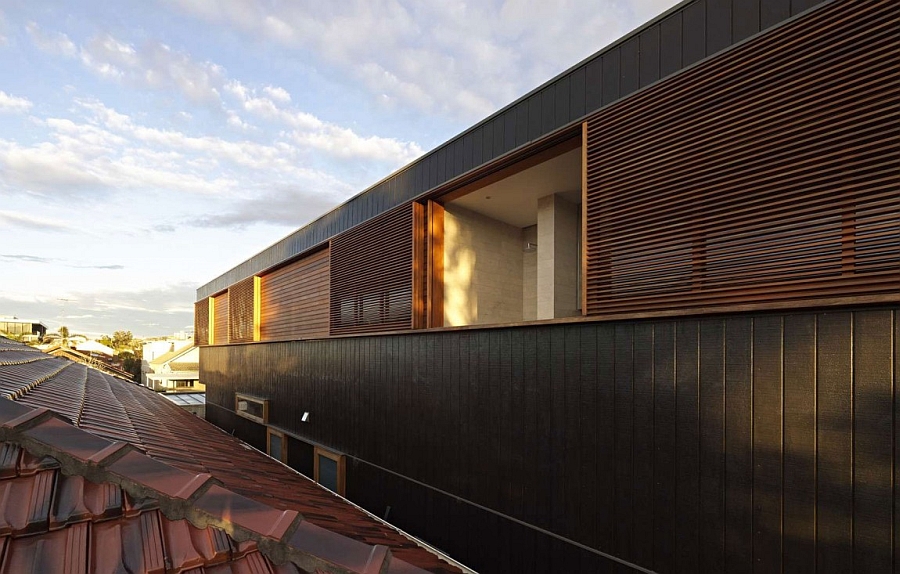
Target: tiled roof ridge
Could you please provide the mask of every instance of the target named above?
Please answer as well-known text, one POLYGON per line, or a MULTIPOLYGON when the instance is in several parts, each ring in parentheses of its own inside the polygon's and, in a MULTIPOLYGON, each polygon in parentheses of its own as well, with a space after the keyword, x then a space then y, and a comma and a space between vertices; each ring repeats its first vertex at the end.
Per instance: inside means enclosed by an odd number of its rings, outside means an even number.
MULTIPOLYGON (((44 360, 51 357, 47 356, 36 356, 33 358, 23 359, 6 361, 0 360, 0 366, 10 366, 26 364, 44 360)), ((0 348, 0 352, 19 351, 18 349, 4 348, 0 348)))
MULTIPOLYGON (((390 550, 387 546, 365 544, 307 522, 296 510, 277 510, 263 503, 232 492, 207 473, 193 474, 152 458, 129 443, 107 440, 75 426, 52 410, 32 407, 0 398, 0 441, 14 444, 39 457, 50 456, 59 462, 61 471, 68 476, 78 475, 94 483, 113 483, 135 498, 156 500, 163 515, 170 520, 186 519, 197 528, 215 527, 225 531, 237 542, 254 541, 264 555, 278 565, 289 561, 304 570, 345 574, 371 574, 388 572, 392 559, 390 550)), ((404 572, 422 571, 404 563, 404 572)))
MULTIPOLYGON (((131 417, 138 416, 142 416, 147 417, 151 416, 147 408, 134 397, 135 392, 151 391, 145 387, 134 385, 113 385, 108 379, 106 382, 110 391, 124 408, 130 425, 135 427, 131 417)), ((165 435, 165 441, 174 444, 183 444, 182 439, 166 425, 157 431, 157 437, 160 433, 165 435)), ((203 472, 208 472, 207 467, 202 467, 203 472)), ((189 450, 183 447, 184 452, 189 450)), ((152 447, 147 450, 152 451, 152 447)), ((143 443, 143 439, 139 439, 143 443)))
POLYGON ((55 348, 48 349, 44 351, 51 358, 61 358, 80 363, 111 376, 130 382, 133 382, 131 378, 131 374, 126 371, 97 359, 93 358, 89 355, 73 348, 60 346, 55 348))
MULTIPOLYGON (((27 393, 42 383, 53 378, 67 368, 73 365, 74 363, 69 362, 64 364, 59 368, 38 378, 17 390, 2 395, 3 398, 13 400, 27 393)), ((34 362, 36 361, 27 361, 27 363, 34 362)), ((10 365, 1 365, 5 367, 10 365)))

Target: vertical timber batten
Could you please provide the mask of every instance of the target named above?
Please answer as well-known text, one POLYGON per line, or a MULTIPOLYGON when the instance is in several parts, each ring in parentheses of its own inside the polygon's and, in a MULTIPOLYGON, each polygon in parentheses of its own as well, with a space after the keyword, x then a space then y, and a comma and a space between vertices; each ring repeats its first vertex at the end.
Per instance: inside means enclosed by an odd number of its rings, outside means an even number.
POLYGON ((215 345, 215 297, 207 297, 208 309, 208 314, 207 312, 208 321, 207 332, 208 334, 207 345, 215 345))
POLYGON ((261 341, 261 277, 255 275, 253 278, 253 341, 261 341))
POLYGON ((426 206, 418 202, 413 202, 411 206, 413 220, 412 263, 411 267, 412 279, 412 306, 411 329, 419 329, 427 327, 427 307, 426 298, 430 296, 427 289, 428 282, 429 256, 427 249, 429 243, 427 239, 428 231, 426 206))
POLYGON ((444 323, 443 302, 444 295, 443 284, 444 244, 444 206, 430 199, 427 204, 427 224, 428 228, 426 257, 427 261, 427 282, 426 295, 427 317, 427 328, 442 327, 444 323))
POLYGON ((588 204, 588 198, 587 193, 588 187, 587 183, 588 147, 588 123, 584 121, 581 125, 582 130, 581 137, 581 227, 580 231, 581 235, 581 251, 579 265, 581 266, 580 281, 580 306, 582 315, 588 315, 587 282, 588 261, 587 252, 587 214, 585 209, 588 204))

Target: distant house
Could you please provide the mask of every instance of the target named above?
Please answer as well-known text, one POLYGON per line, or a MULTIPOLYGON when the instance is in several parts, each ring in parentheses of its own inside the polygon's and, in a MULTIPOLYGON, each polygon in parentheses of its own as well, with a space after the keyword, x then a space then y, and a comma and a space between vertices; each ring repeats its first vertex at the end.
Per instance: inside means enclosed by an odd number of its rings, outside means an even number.
POLYGON ((4 334, 15 337, 20 337, 23 342, 35 342, 41 340, 47 332, 47 327, 40 321, 21 319, 14 317, 0 317, 0 334, 4 334))
POLYGON ((199 381, 199 349, 189 342, 181 347, 148 361, 148 369, 143 374, 143 385, 158 391, 173 392, 205 392, 205 386, 199 381))
POLYGON ((96 341, 88 341, 78 343, 75 345, 75 349, 81 352, 92 354, 103 355, 108 357, 112 357, 116 354, 115 350, 96 341))

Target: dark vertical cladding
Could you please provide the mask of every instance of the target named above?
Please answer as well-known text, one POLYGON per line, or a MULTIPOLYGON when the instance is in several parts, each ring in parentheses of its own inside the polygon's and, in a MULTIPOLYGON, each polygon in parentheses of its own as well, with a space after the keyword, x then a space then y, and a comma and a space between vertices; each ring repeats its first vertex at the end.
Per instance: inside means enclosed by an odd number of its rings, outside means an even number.
MULTIPOLYGON (((201 359, 210 420, 258 443, 266 434, 233 413, 235 391, 270 398, 270 423, 295 435, 292 439, 325 445, 348 455, 347 494, 373 512, 409 529, 480 571, 506 571, 531 536, 534 563, 516 564, 515 571, 546 572, 570 561, 592 565, 565 571, 609 571, 610 564, 598 556, 479 508, 474 503, 657 572, 783 571, 888 572, 892 569, 895 438, 898 312, 897 307, 731 315, 700 320, 629 321, 415 333, 202 348, 201 359), (473 535, 475 521, 487 527, 473 535)), ((308 462, 298 450, 291 464, 302 468, 308 462)))
POLYGON ((198 298, 209 296, 240 280, 286 261, 373 217, 420 196, 475 168, 494 160, 518 147, 539 139, 657 80, 671 75, 761 30, 773 27, 786 19, 822 2, 824 0, 697 0, 682 3, 663 19, 651 22, 500 111, 314 222, 199 289, 198 298), (681 31, 672 29, 676 22, 681 31))
MULTIPOLYGON (((881 1, 856 2, 848 15, 845 3, 833 3, 627 99, 589 119, 587 151, 587 311, 592 314, 713 307, 721 305, 821 299, 854 301, 860 295, 887 301, 900 299, 900 205, 898 201, 900 140, 893 129, 900 104, 900 40, 896 31, 898 4, 881 1)), ((726 16, 707 9, 706 17, 722 19, 726 16)))
POLYGON ((330 331, 331 335, 405 329, 412 328, 414 291, 413 276, 413 249, 414 211, 411 205, 407 204, 375 218, 335 237, 331 243, 330 288, 330 331))
POLYGON ((194 304, 194 341, 195 345, 209 345, 209 299, 206 298, 194 304))

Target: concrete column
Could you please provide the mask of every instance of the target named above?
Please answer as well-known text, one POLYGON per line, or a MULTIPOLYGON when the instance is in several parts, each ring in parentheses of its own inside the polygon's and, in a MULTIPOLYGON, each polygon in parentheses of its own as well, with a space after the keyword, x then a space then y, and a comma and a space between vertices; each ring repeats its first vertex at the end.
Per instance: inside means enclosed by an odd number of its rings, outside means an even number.
POLYGON ((550 319, 578 315, 578 241, 579 231, 578 206, 557 195, 549 195, 538 200, 537 226, 537 319, 550 319))

